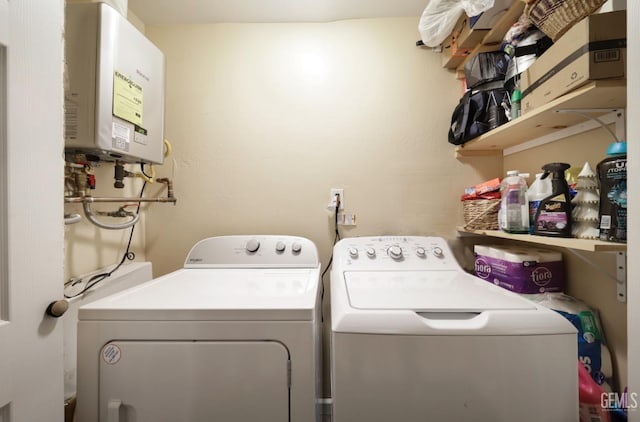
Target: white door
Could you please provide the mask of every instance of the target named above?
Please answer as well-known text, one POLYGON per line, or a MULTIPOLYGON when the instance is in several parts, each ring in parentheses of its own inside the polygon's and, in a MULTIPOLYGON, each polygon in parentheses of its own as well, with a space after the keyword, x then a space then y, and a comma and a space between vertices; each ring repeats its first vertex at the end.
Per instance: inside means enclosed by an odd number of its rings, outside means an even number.
POLYGON ((217 421, 234 422, 254 421, 269 422, 289 422, 289 352, 281 343, 269 341, 115 341, 103 346, 100 358, 100 422, 136 421, 141 422, 174 422, 178 421, 201 422, 217 421))
POLYGON ((47 304, 62 297, 63 252, 62 65, 62 43, 63 1, 16 1, 0 0, 0 422, 31 422, 42 421, 61 422, 63 418, 63 354, 61 322, 45 316, 47 304))

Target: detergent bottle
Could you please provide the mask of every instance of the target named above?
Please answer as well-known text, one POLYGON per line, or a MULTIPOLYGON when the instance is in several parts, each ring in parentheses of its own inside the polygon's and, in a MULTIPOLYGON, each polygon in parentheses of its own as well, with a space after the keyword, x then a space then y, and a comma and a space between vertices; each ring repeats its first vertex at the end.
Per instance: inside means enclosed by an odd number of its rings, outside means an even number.
POLYGON ((562 237, 571 237, 572 214, 571 209, 571 196, 568 184, 565 178, 565 172, 571 165, 564 163, 550 163, 541 167, 545 171, 541 177, 542 181, 552 174, 551 183, 552 187, 550 195, 540 201, 535 217, 534 234, 543 236, 562 237))
POLYGON ((600 231, 600 240, 619 242, 626 242, 627 198, 627 169, 626 142, 616 142, 611 144, 607 150, 608 157, 602 161, 597 166, 597 173, 600 184, 600 207, 599 211, 600 231))

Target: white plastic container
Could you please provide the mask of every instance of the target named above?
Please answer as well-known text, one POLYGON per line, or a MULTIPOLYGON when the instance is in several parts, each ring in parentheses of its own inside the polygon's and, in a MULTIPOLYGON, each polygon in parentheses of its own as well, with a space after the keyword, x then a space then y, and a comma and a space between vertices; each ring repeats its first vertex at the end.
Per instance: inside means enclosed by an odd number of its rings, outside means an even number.
POLYGON ((521 176, 517 170, 511 170, 507 172, 507 177, 503 179, 501 186, 501 193, 502 199, 500 213, 500 228, 504 231, 512 233, 529 233, 529 209, 527 195, 527 185, 525 179, 521 176))

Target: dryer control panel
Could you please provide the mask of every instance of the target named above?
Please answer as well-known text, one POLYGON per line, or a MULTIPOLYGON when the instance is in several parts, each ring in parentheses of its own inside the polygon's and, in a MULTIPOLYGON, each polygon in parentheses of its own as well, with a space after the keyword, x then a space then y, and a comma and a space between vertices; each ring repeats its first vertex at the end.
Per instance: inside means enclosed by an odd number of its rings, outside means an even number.
POLYGON ((270 235, 243 235, 239 236, 221 236, 204 239, 194 245, 185 260, 184 268, 317 268, 320 264, 316 246, 312 241, 303 237, 270 235))
POLYGON ((368 270, 411 270, 415 269, 422 270, 432 269, 451 270, 458 270, 459 266, 445 239, 438 237, 414 236, 383 236, 375 237, 366 237, 346 238, 337 243, 334 248, 334 260, 336 260, 336 267, 344 266, 351 270, 359 269, 368 270))

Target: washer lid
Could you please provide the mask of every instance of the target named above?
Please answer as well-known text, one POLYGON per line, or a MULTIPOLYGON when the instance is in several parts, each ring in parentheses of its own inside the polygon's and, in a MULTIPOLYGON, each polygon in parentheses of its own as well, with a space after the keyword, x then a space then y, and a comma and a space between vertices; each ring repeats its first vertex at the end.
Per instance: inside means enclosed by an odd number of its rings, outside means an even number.
POLYGON ((313 320, 318 296, 319 268, 311 269, 296 269, 182 269, 91 303, 80 308, 79 313, 79 320, 164 320, 168 321, 183 320, 243 320, 313 320))
POLYGON ((456 312, 480 312, 488 310, 527 310, 536 309, 534 304, 508 291, 465 273, 444 270, 440 271, 372 271, 344 272, 346 288, 350 306, 357 309, 368 310, 402 310, 456 312))

